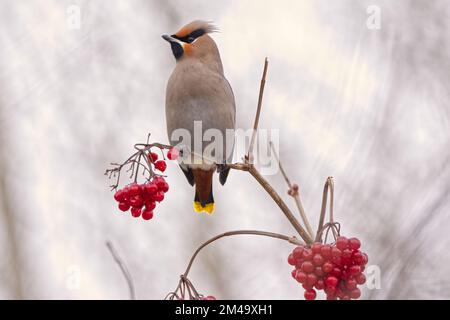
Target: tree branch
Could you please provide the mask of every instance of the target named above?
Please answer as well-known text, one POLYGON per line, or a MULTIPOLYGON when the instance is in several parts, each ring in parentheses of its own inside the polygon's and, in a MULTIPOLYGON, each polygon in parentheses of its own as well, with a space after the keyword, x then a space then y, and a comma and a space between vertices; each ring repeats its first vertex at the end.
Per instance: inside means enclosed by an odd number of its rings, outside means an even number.
POLYGON ((266 77, 268 66, 268 60, 266 56, 265 60, 262 78, 261 80, 258 101, 257 110, 254 122, 253 130, 251 139, 248 151, 244 161, 247 163, 253 163, 253 151, 255 139, 259 124, 259 120, 261 111, 263 97, 265 85, 266 77))
POLYGON ((270 185, 252 164, 245 164, 240 163, 236 164, 231 164, 227 166, 232 169, 244 171, 248 171, 258 182, 266 191, 272 198, 279 207, 291 224, 296 230, 303 240, 308 245, 313 243, 313 239, 305 230, 300 224, 288 207, 272 186, 270 185))
POLYGON ((134 284, 130 273, 127 268, 125 263, 122 260, 116 251, 113 245, 110 241, 106 241, 106 245, 110 252, 113 258, 120 268, 124 277, 125 277, 127 284, 129 288, 130 300, 135 300, 136 298, 134 284))
POLYGON ((201 250, 208 245, 215 241, 224 237, 236 235, 256 235, 270 237, 279 239, 284 240, 297 245, 302 245, 303 243, 299 241, 296 237, 291 237, 280 234, 269 232, 253 230, 240 230, 236 231, 232 231, 223 233, 216 236, 208 240, 198 247, 191 258, 185 272, 182 277, 187 278, 189 272, 196 257, 201 250))

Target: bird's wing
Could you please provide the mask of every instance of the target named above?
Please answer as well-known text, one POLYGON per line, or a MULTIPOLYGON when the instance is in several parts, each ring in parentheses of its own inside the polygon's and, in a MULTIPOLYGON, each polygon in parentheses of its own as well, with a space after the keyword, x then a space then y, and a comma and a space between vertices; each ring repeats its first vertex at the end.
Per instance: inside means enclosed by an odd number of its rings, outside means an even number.
MULTIPOLYGON (((223 147, 224 153, 217 156, 216 162, 231 161, 232 157, 232 150, 234 146, 234 141, 227 141, 226 134, 227 129, 235 129, 235 106, 234 95, 228 82, 222 75, 207 68, 199 66, 198 67, 190 65, 189 68, 180 68, 177 66, 169 80, 166 98, 166 117, 169 139, 172 144, 177 144, 180 138, 172 135, 177 129, 184 129, 194 137, 194 121, 201 121, 201 137, 209 129, 215 129, 221 131, 223 138, 223 147), (231 145, 226 146, 227 142, 231 145)), ((204 151, 206 146, 210 144, 210 141, 202 141, 200 153, 204 151)), ((195 146, 191 138, 190 150, 194 150, 195 146)))

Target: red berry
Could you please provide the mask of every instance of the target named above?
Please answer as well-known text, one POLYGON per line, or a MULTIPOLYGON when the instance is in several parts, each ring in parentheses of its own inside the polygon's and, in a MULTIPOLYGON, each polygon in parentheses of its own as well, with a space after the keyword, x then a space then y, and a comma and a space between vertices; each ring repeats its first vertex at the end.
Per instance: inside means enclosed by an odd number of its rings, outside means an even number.
POLYGON ((300 259, 302 257, 303 249, 304 251, 303 247, 299 246, 297 247, 293 250, 293 254, 295 259, 300 259))
POLYGON ((324 282, 327 287, 333 287, 333 288, 337 286, 338 282, 338 278, 337 278, 333 276, 328 276, 325 280, 324 282))
POLYGON ((333 247, 331 251, 332 256, 333 258, 337 258, 341 257, 342 252, 341 251, 341 250, 336 247, 333 247))
POLYGON ((176 160, 178 158, 179 154, 179 153, 178 149, 173 147, 174 148, 172 148, 168 151, 167 156, 169 160, 176 160))
POLYGON ((163 181, 159 183, 158 184, 158 189, 163 192, 165 193, 169 190, 169 186, 167 182, 163 181))
POLYGON ((333 264, 330 262, 326 262, 322 265, 322 269, 324 273, 328 273, 332 271, 333 269, 333 264))
POLYGON ((323 280, 317 280, 316 284, 315 282, 315 287, 317 290, 321 290, 325 288, 325 285, 323 280))
POLYGON ((156 184, 152 183, 149 183, 145 184, 145 192, 150 195, 151 195, 155 194, 158 190, 158 188, 156 184))
POLYGON ((319 253, 321 252, 322 244, 318 242, 317 242, 315 243, 311 246, 311 249, 314 254, 315 253, 319 253))
POLYGON ((302 271, 308 274, 308 273, 312 273, 314 270, 314 266, 311 262, 307 261, 305 261, 304 263, 303 261, 302 268, 301 266, 302 271))
POLYGON ((323 245, 321 248, 321 252, 322 256, 326 259, 330 258, 332 253, 332 247, 329 245, 323 245))
POLYGON ((351 291, 350 291, 349 295, 351 299, 357 299, 361 296, 361 292, 360 289, 356 288, 351 291))
POLYGON ((306 284, 306 282, 302 284, 303 289, 305 290, 309 290, 313 288, 313 286, 308 286, 310 285, 306 284))
POLYGON ((148 157, 151 162, 156 162, 158 158, 158 154, 157 154, 153 152, 152 152, 150 153, 149 153, 148 157))
POLYGON ((306 300, 314 300, 316 297, 316 291, 314 289, 310 289, 305 291, 304 296, 306 300))
POLYGON ((368 263, 368 255, 364 253, 362 253, 363 259, 362 263, 360 264, 364 266, 365 265, 368 263))
POLYGON ((129 198, 130 196, 129 192, 130 190, 129 186, 125 186, 122 190, 123 194, 122 195, 124 199, 125 200, 129 198))
POLYGON ((357 250, 359 249, 361 245, 360 241, 356 238, 350 238, 348 241, 349 248, 352 250, 357 250))
POLYGON ((364 259, 363 255, 362 254, 359 250, 355 251, 354 251, 352 255, 352 260, 355 264, 360 265, 363 263, 364 259))
POLYGON ((313 256, 312 250, 307 248, 305 250, 304 248, 302 255, 303 259, 307 260, 311 260, 313 256))
POLYGON ((324 276, 325 274, 325 273, 321 267, 316 267, 314 272, 316 276, 320 278, 324 276))
POLYGON ((130 198, 129 201, 130 205, 133 207, 141 209, 142 208, 144 204, 144 200, 143 199, 140 195, 136 195, 136 196, 130 198))
POLYGON ((336 265, 342 265, 342 258, 340 257, 332 257, 332 262, 336 265))
POLYGON ((361 273, 355 276, 355 281, 356 279, 357 284, 361 285, 365 283, 366 282, 366 278, 364 274, 361 273))
POLYGON ((324 262, 324 260, 321 254, 315 254, 312 259, 313 263, 317 266, 321 266, 324 262))
POLYGON ((295 279, 296 278, 297 270, 298 269, 293 269, 291 272, 292 277, 295 279))
POLYGON ((330 275, 334 276, 335 277, 339 278, 341 275, 342 274, 341 269, 340 269, 336 267, 334 267, 332 271, 331 270, 330 275))
POLYGON ((124 200, 124 194, 123 190, 118 190, 114 195, 114 199, 118 202, 120 202, 124 200))
POLYGON ((145 220, 149 220, 153 218, 153 211, 146 208, 142 213, 142 218, 145 220))
POLYGON ((296 264, 296 259, 295 259, 293 254, 291 253, 288 257, 288 264, 293 265, 291 266, 295 266, 296 264))
POLYGON ((295 278, 298 282, 303 283, 306 281, 307 277, 307 276, 304 272, 300 271, 297 271, 295 277, 295 278))
POLYGON ((154 196, 154 200, 158 202, 160 202, 164 200, 164 193, 162 191, 158 191, 154 196))
POLYGON ((348 270, 349 274, 352 275, 356 275, 360 273, 361 271, 361 270, 360 266, 356 265, 354 265, 348 268, 348 270))
POLYGON ((352 255, 352 251, 349 249, 344 249, 342 252, 342 258, 347 259, 351 259, 352 255))
POLYGON ((317 280, 317 279, 316 275, 312 274, 308 274, 306 280, 306 284, 311 287, 312 287, 316 284, 317 280))
POLYGON ((156 205, 155 201, 149 201, 145 202, 145 205, 146 209, 151 210, 155 209, 156 205))
POLYGON ((336 292, 336 288, 331 286, 327 286, 325 282, 325 286, 324 291, 326 294, 326 295, 335 296, 336 292))
POLYGON ((118 207, 121 211, 125 211, 124 212, 129 210, 130 206, 130 205, 124 202, 120 202, 118 206, 118 207))
POLYGON ((348 244, 348 239, 345 237, 341 237, 343 236, 336 238, 336 247, 341 250, 343 250, 347 248, 348 244))
POLYGON ((141 214, 141 209, 139 208, 134 207, 132 208, 131 209, 131 215, 134 217, 139 217, 141 214))
POLYGON ((167 166, 165 161, 163 160, 159 160, 155 162, 155 165, 154 163, 156 169, 162 172, 164 172, 165 171, 167 166))
POLYGON ((138 184, 134 183, 129 186, 129 190, 128 192, 130 197, 140 195, 141 191, 141 190, 138 184))
POLYGON ((346 289, 351 290, 355 289, 356 287, 357 289, 357 283, 355 279, 348 279, 346 282, 346 289))

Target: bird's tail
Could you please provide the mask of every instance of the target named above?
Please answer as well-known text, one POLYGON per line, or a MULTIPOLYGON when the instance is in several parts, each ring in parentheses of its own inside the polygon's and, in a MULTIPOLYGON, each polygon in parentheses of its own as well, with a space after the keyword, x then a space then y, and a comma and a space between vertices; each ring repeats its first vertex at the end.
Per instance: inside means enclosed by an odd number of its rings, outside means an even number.
POLYGON ((208 214, 212 214, 215 208, 213 195, 212 184, 212 179, 214 172, 214 170, 193 169, 192 171, 194 176, 195 185, 194 210, 199 213, 204 212, 208 214))

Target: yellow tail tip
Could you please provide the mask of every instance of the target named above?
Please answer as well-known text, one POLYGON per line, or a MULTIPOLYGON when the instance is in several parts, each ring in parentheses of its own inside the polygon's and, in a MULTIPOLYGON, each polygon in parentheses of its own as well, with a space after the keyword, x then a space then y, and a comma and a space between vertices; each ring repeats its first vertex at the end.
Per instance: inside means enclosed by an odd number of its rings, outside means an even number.
POLYGON ((213 204, 215 203, 209 203, 204 206, 202 206, 200 202, 196 201, 193 203, 194 211, 200 213, 204 212, 210 215, 214 212, 215 205, 213 204))

